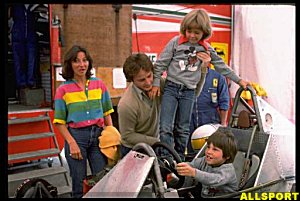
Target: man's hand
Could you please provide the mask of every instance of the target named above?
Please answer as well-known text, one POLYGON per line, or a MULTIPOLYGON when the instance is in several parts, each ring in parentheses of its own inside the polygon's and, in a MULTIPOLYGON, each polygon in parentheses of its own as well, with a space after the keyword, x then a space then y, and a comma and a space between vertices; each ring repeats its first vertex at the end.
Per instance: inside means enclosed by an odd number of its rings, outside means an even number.
POLYGON ((156 96, 160 96, 160 87, 154 86, 153 86, 151 90, 147 92, 149 97, 149 98, 153 100, 156 96))

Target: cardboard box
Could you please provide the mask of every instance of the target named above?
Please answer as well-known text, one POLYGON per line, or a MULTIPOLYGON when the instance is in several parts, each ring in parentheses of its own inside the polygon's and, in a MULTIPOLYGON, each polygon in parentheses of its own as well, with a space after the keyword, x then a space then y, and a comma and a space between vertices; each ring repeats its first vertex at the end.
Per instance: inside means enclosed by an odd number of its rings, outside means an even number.
POLYGON ((20 100, 21 104, 27 105, 30 106, 39 106, 44 102, 45 98, 45 94, 44 89, 40 88, 34 89, 25 88, 20 90, 20 100))

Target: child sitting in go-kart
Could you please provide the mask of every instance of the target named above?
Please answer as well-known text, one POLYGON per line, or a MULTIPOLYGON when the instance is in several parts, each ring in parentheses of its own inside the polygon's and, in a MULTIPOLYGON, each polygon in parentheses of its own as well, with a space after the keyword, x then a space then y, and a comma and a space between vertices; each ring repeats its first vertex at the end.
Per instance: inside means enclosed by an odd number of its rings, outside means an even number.
POLYGON ((232 163, 234 159, 237 152, 237 145, 233 135, 231 131, 227 128, 223 127, 219 127, 212 135, 208 137, 207 142, 207 147, 205 151, 205 156, 199 158, 195 158, 192 162, 188 162, 178 163, 176 167, 178 174, 182 176, 186 176, 184 185, 183 187, 194 185, 201 183, 202 184, 201 197, 209 197, 221 195, 230 193, 235 192, 238 188, 238 182, 236 176, 234 167, 232 163))

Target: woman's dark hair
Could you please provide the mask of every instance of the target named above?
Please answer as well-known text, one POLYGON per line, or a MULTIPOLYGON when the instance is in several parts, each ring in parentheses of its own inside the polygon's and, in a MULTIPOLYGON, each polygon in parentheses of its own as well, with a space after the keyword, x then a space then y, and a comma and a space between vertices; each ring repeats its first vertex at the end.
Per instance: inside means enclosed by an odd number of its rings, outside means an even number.
POLYGON ((91 73, 93 61, 89 53, 86 48, 82 47, 78 45, 74 45, 74 46, 70 48, 70 50, 66 53, 65 57, 64 64, 62 71, 62 76, 65 80, 69 80, 74 78, 74 72, 72 68, 72 62, 77 60, 77 54, 80 52, 84 52, 87 60, 89 61, 88 69, 86 73, 86 78, 88 79, 91 77, 92 73, 91 73))
POLYGON ((149 73, 149 71, 153 72, 153 65, 151 61, 147 55, 143 53, 136 53, 138 54, 133 54, 128 57, 124 63, 123 68, 123 72, 127 81, 130 82, 132 82, 135 75, 136 76, 140 71, 140 69, 142 69, 149 73))
POLYGON ((236 141, 232 132, 229 128, 223 127, 219 127, 212 135, 208 137, 207 142, 208 146, 211 143, 213 143, 213 145, 223 150, 223 158, 225 158, 229 157, 229 159, 227 159, 225 163, 232 163, 234 160, 235 156, 237 152, 237 145, 236 141))

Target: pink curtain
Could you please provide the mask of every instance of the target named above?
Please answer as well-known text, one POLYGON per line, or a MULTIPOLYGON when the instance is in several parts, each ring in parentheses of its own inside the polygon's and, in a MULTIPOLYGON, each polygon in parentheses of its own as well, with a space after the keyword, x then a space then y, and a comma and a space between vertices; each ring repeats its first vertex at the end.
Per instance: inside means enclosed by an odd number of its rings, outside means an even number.
MULTIPOLYGON (((234 10, 233 19, 233 36, 232 57, 230 66, 244 79, 253 82, 257 83, 265 89, 268 95, 267 102, 290 121, 295 122, 295 9, 294 5, 279 5, 237 5, 233 6, 234 10)), ((238 85, 233 84, 230 90, 233 95, 238 88, 238 85)))

